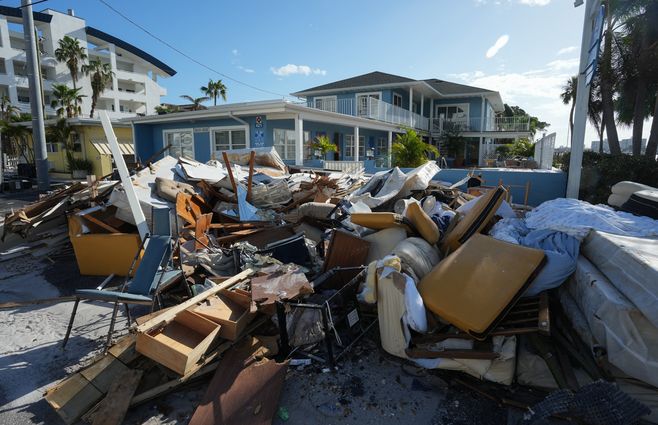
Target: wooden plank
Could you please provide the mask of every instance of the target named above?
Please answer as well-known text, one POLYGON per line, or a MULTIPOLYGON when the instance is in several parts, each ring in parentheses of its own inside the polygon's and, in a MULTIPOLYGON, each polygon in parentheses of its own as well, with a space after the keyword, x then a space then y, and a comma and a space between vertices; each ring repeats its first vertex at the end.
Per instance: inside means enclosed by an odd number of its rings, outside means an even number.
POLYGON ((65 296, 63 297, 49 298, 24 301, 18 301, 2 303, 0 305, 0 309, 13 308, 25 306, 45 304, 53 304, 63 302, 74 301, 76 297, 74 296, 65 296))
POLYGON ((80 372, 81 375, 94 385, 97 389, 103 393, 106 393, 112 383, 115 379, 117 375, 126 371, 128 367, 115 357, 106 355, 96 362, 80 372))
POLYGON ((66 424, 73 424, 99 400, 103 397, 103 393, 97 389, 86 379, 79 373, 72 375, 54 387, 47 390, 44 395, 45 400, 49 403, 66 424))
POLYGON ((92 425, 121 425, 129 407, 134 393, 142 377, 143 371, 139 370, 128 370, 116 377, 116 379, 111 385, 105 398, 100 402, 98 407, 91 416, 92 421, 92 425))
POLYGON ((81 216, 85 219, 95 224, 112 233, 121 233, 119 230, 100 220, 90 214, 89 214, 81 216))
POLYGON ((195 249, 198 250, 202 249, 210 244, 206 233, 210 227, 212 219, 212 212, 207 214, 202 214, 197 220, 195 224, 195 249))
POLYGON ((156 317, 136 327, 136 332, 146 332, 154 328, 170 322, 178 313, 191 307, 211 296, 240 282, 253 273, 253 270, 249 268, 230 278, 218 285, 196 296, 189 299, 185 302, 171 308, 156 317))
POLYGON ((222 152, 223 157, 227 170, 233 190, 234 194, 234 195, 237 199, 237 187, 233 174, 230 161, 226 152, 222 152))

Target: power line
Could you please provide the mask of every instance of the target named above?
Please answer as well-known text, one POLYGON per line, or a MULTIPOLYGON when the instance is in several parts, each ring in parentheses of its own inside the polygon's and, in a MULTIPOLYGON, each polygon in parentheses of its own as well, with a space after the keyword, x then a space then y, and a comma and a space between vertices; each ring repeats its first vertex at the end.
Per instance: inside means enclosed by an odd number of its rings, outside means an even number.
MULTIPOLYGON (((275 92, 260 88, 236 79, 213 68, 192 57, 156 35, 109 4, 104 0, 97 0, 101 3, 124 19, 138 28, 153 38, 189 60, 206 69, 234 82, 258 91, 265 93, 283 97, 287 97, 289 96, 275 92)), ((47 0, 39 0, 43 2, 47 0)))
POLYGON ((28 4, 19 6, 19 8, 23 8, 25 7, 34 5, 48 1, 49 0, 36 0, 38 1, 33 1, 33 2, 28 4))

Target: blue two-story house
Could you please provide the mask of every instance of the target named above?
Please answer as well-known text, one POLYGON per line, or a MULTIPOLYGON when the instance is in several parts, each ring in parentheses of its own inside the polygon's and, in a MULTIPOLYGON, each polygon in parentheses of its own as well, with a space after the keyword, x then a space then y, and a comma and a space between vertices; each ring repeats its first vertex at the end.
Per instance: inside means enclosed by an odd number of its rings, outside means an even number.
POLYGON ((136 154, 143 162, 169 145, 168 154, 175 156, 184 155, 204 162, 214 157, 219 159, 223 150, 253 147, 274 147, 285 161, 291 164, 310 166, 323 166, 322 161, 328 161, 357 162, 368 170, 390 166, 390 155, 392 143, 396 135, 413 127, 427 142, 440 147, 441 154, 445 156, 448 152, 441 146, 442 136, 448 129, 457 129, 466 142, 453 155, 461 160, 463 165, 485 165, 485 161, 494 151, 495 140, 529 136, 527 119, 496 117, 504 106, 499 92, 435 79, 419 80, 378 72, 366 74, 292 93, 303 101, 293 102, 278 100, 227 104, 202 110, 132 118, 136 154), (337 147, 337 151, 328 154, 323 159, 311 146, 313 138, 325 134, 337 147))

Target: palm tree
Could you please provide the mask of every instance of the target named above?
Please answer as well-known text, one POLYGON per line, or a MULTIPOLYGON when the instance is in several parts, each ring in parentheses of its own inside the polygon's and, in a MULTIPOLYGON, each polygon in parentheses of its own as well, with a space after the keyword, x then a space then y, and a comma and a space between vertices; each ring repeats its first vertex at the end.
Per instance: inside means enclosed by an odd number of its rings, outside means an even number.
POLYGON ((601 78, 601 92, 603 121, 605 125, 608 142, 611 154, 620 156, 621 152, 616 124, 614 105, 614 95, 616 79, 615 73, 613 67, 613 34, 617 19, 613 9, 617 2, 612 0, 605 1, 606 27, 604 33, 603 50, 599 59, 599 70, 601 78))
POLYGON ((2 134, 9 143, 9 147, 8 151, 23 157, 27 163, 34 164, 35 162, 34 152, 28 136, 31 135, 31 131, 26 127, 19 125, 9 125, 6 121, 2 126, 2 134))
POLYGON ((82 72, 86 75, 91 75, 92 100, 91 105, 90 118, 93 118, 96 105, 99 97, 106 88, 112 81, 114 74, 111 69, 111 65, 108 63, 104 63, 99 60, 91 60, 88 65, 82 65, 82 72))
POLYGON ((220 95, 225 102, 226 100, 226 93, 227 89, 221 80, 213 81, 211 78, 206 86, 202 86, 200 89, 205 95, 213 99, 215 107, 217 104, 217 99, 220 95))
POLYGON ((78 79, 78 74, 81 63, 88 58, 84 47, 81 46, 79 40, 73 38, 67 35, 60 39, 58 43, 59 47, 55 51, 55 58, 60 62, 64 62, 68 68, 73 82, 73 87, 75 90, 78 79))
POLYGON ((180 97, 188 101, 192 104, 191 110, 194 111, 201 109, 203 107, 202 103, 207 101, 211 99, 210 98, 206 96, 195 98, 191 96, 187 95, 181 95, 180 97))
POLYGON ((574 116, 575 104, 577 88, 577 84, 578 80, 577 76, 572 76, 563 87, 563 91, 560 95, 562 102, 566 105, 571 104, 570 112, 569 117, 569 126, 571 137, 573 139, 574 116))
POLYGON ((47 137, 52 141, 62 144, 65 150, 68 168, 71 172, 73 169, 74 155, 73 157, 74 146, 72 138, 72 129, 68 124, 66 118, 61 118, 53 125, 49 126, 46 130, 47 137))
POLYGON ((4 95, 0 96, 0 119, 8 122, 11 121, 12 117, 20 112, 20 109, 10 103, 10 99, 8 95, 4 94, 4 95))
POLYGON ((60 118, 65 116, 68 118, 72 118, 81 114, 81 108, 79 105, 85 96, 80 94, 81 88, 70 88, 64 84, 53 84, 53 96, 54 98, 51 103, 51 108, 57 108, 57 114, 60 118))

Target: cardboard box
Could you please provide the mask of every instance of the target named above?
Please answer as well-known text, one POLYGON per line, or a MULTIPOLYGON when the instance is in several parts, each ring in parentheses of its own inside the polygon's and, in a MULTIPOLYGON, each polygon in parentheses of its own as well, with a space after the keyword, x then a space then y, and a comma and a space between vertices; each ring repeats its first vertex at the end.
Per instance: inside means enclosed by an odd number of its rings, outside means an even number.
POLYGON ((198 314, 212 321, 221 325, 219 336, 223 338, 234 341, 241 337, 243 332, 248 324, 256 317, 256 313, 251 313, 249 307, 251 300, 249 296, 243 293, 229 290, 224 290, 217 295, 209 298, 198 305, 193 311, 198 314))
POLYGON ((217 338, 220 331, 220 325, 189 310, 183 310, 169 323, 163 327, 137 334, 136 345, 137 351, 183 376, 189 373, 192 369, 209 350, 217 338))

